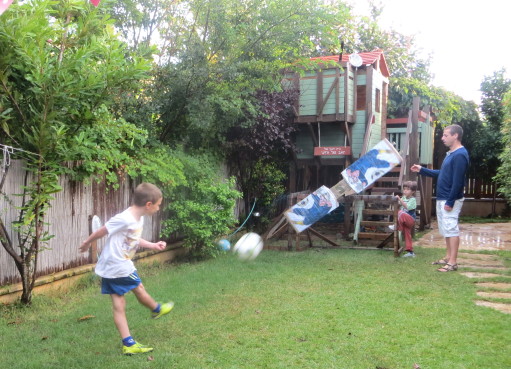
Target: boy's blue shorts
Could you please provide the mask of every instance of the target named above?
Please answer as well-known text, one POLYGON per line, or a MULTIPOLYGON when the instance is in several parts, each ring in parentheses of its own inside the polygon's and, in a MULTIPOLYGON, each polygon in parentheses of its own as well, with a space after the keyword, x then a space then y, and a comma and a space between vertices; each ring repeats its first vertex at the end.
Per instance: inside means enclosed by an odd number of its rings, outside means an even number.
POLYGON ((135 271, 126 277, 114 278, 102 278, 101 286, 101 290, 102 294, 116 294, 121 296, 125 294, 138 286, 142 282, 137 272, 135 271))

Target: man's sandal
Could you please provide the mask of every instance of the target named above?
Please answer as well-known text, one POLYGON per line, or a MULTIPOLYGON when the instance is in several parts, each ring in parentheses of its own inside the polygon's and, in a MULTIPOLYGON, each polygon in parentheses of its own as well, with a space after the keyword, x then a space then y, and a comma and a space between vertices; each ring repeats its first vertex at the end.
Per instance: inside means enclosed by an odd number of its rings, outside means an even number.
POLYGON ((456 271, 458 269, 458 265, 456 264, 450 264, 448 263, 444 265, 446 266, 440 267, 442 268, 437 269, 437 271, 442 272, 447 272, 456 271))
POLYGON ((447 264, 449 260, 447 259, 440 259, 431 263, 433 265, 445 265, 447 264))

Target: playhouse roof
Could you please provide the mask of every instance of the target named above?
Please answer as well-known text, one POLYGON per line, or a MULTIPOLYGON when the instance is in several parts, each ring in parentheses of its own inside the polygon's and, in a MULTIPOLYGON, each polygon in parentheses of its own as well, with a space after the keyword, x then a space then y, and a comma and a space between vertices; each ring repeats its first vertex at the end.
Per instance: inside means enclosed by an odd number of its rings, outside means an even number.
MULTIPOLYGON (((381 72, 385 77, 389 77, 390 75, 383 51, 382 49, 376 49, 369 52, 361 52, 357 54, 362 58, 363 65, 371 65, 378 61, 379 61, 379 64, 381 72)), ((331 56, 314 57, 310 59, 312 60, 337 61, 338 63, 339 55, 333 55, 331 56)), ((350 54, 342 54, 342 62, 348 62, 350 54)))

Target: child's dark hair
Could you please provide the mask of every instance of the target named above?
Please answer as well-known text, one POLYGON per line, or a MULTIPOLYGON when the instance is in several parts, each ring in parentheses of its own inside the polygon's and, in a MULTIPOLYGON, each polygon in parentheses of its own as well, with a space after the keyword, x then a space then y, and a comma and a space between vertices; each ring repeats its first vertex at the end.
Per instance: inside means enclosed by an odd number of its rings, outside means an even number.
POLYGON ((148 202, 155 203, 162 197, 162 193, 160 189, 154 185, 150 183, 142 183, 137 186, 134 192, 133 200, 133 204, 137 206, 145 206, 148 202))
POLYGON ((408 188, 414 193, 416 192, 417 188, 417 182, 415 181, 405 181, 403 184, 403 188, 408 188))

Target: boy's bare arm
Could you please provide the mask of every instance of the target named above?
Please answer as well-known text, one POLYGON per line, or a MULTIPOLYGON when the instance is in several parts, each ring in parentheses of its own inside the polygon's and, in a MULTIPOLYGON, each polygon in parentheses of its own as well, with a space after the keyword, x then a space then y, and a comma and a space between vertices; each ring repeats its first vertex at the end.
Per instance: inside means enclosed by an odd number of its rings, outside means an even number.
POLYGON ((155 243, 147 241, 143 239, 140 239, 139 244, 140 247, 145 248, 159 250, 164 250, 166 246, 166 242, 164 241, 159 241, 155 243))
POLYGON ((90 243, 107 235, 108 233, 106 226, 103 226, 100 228, 95 232, 90 235, 87 239, 83 241, 79 248, 79 251, 83 253, 87 251, 90 247, 90 243))

